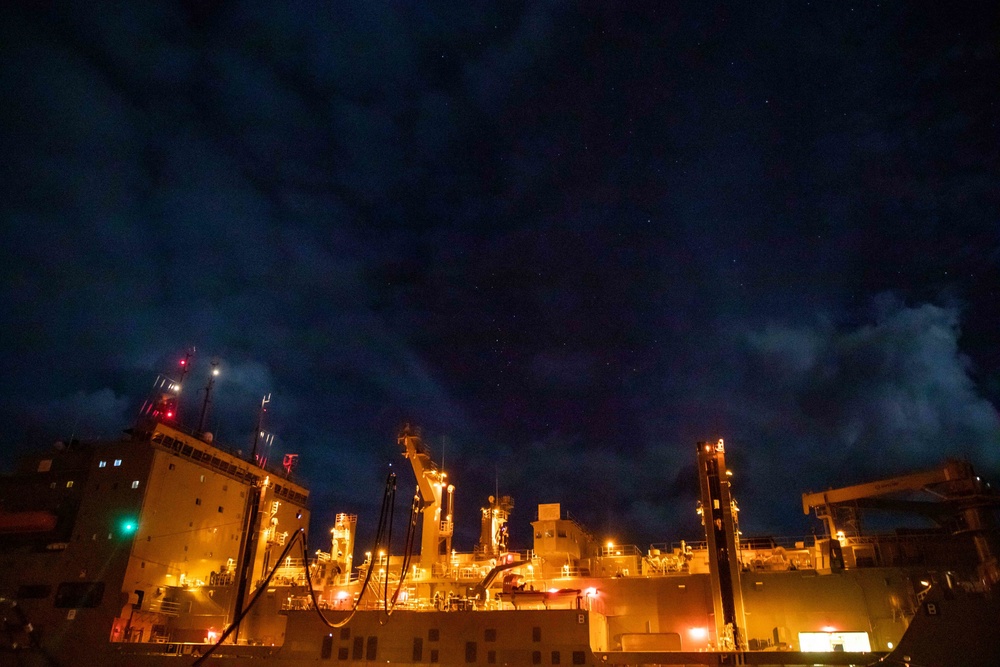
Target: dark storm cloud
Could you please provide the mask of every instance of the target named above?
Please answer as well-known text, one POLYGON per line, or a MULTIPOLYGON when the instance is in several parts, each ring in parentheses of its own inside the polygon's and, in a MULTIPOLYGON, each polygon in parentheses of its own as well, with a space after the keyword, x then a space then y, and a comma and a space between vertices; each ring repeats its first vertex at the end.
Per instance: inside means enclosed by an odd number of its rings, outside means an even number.
MULTIPOLYGON (((968 360, 959 351, 958 310, 925 304, 911 309, 883 299, 874 323, 841 333, 829 325, 808 329, 773 327, 746 335, 752 371, 748 378, 761 393, 760 405, 794 405, 798 433, 810 435, 827 455, 844 457, 840 462, 877 469, 894 460, 933 463, 951 443, 974 447, 968 453, 992 465, 998 461, 992 443, 1000 427, 996 409, 978 393, 968 374, 968 360)), ((767 410, 752 415, 760 428, 775 420, 775 411, 767 410)))
POLYGON ((744 468, 745 488, 757 509, 777 526, 781 515, 769 507, 770 499, 754 482, 759 479, 781 480, 792 488, 815 490, 940 465, 947 456, 964 455, 988 470, 996 470, 1000 461, 995 445, 1000 435, 1000 415, 977 389, 969 377, 969 360, 959 351, 959 309, 925 304, 909 308, 885 294, 876 303, 873 321, 848 330, 820 320, 812 326, 771 325, 745 333, 740 377, 732 417, 737 450, 736 459, 744 468))
POLYGON ((196 419, 210 358, 222 362, 209 423, 223 442, 246 449, 262 394, 274 394, 267 427, 279 435, 275 453, 299 452, 321 521, 347 509, 371 518, 388 461, 401 465, 394 432, 405 421, 422 424, 459 484, 460 522, 471 517, 497 482, 517 497, 516 522, 531 520, 536 502, 560 501, 596 531, 636 541, 690 536, 695 496, 693 444, 700 439, 727 438, 749 517, 767 526, 788 525, 802 488, 937 463, 940 454, 963 453, 996 469, 998 358, 993 344, 1000 260, 994 101, 997 46, 978 19, 915 9, 746 10, 532 3, 456 8, 361 1, 353 4, 193 3, 56 11, 6 7, 0 29, 4 99, 1 167, 3 275, 3 444, 116 431, 137 409, 157 373, 173 373, 177 354, 196 344, 199 366, 185 387, 185 413, 196 419), (909 306, 884 301, 870 314, 873 294, 892 292, 909 306), (764 499, 776 486, 789 489, 787 499, 764 499))

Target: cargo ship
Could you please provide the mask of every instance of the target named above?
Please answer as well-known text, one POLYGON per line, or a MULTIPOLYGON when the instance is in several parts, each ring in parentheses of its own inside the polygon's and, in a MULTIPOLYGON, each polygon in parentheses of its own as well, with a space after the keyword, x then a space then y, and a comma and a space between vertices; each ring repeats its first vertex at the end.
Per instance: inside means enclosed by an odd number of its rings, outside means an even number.
POLYGON ((508 524, 515 506, 509 495, 484 497, 478 545, 464 552, 454 548, 454 484, 415 429, 405 428, 398 436, 399 453, 409 462, 418 491, 410 505, 402 547, 389 541, 397 480, 388 475, 374 546, 356 553, 357 515, 339 513, 329 533, 309 537, 309 492, 287 466, 271 467, 255 452, 245 456, 175 422, 171 396, 164 394, 117 441, 63 443, 22 461, 15 472, 0 477, 0 663, 25 666, 98 664, 142 667, 164 665, 561 665, 997 665, 1000 659, 996 514, 1000 499, 964 461, 947 461, 936 469, 803 496, 803 512, 815 514, 825 528, 817 536, 787 540, 743 537, 722 439, 695 444, 700 490, 696 506, 706 530, 692 540, 638 546, 598 541, 556 502, 537 506, 530 549, 508 545, 508 524), (874 534, 859 531, 858 514, 871 507, 921 512, 934 518, 939 528, 874 534), (930 492, 934 502, 914 501, 914 494, 930 492))

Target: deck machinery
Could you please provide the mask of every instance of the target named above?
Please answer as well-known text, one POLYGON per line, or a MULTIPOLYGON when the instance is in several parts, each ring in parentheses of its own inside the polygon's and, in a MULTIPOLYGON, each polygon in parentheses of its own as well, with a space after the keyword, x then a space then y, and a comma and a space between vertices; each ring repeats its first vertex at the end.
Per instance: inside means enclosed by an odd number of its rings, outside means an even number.
POLYGON ((831 546, 840 552, 858 537, 859 511, 864 510, 883 510, 907 512, 923 515, 956 534, 967 534, 972 537, 979 563, 979 576, 985 586, 991 587, 1000 582, 1000 567, 995 511, 1000 505, 1000 496, 983 483, 968 462, 951 459, 938 468, 821 492, 802 494, 803 513, 808 514, 813 510, 826 525, 831 546), (914 494, 930 495, 931 499, 911 499, 914 494))

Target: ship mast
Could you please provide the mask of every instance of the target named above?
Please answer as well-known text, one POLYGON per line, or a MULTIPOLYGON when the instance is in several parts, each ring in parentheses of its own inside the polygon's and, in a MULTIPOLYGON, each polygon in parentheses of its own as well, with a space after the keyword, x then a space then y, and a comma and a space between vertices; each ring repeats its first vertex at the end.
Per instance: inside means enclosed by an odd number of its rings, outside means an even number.
POLYGON ((199 434, 204 433, 205 423, 209 406, 211 402, 211 392, 214 385, 215 378, 219 375, 219 361, 214 359, 211 363, 212 369, 205 390, 205 395, 199 420, 199 424, 197 430, 199 434))
POLYGON ((717 642, 719 649, 746 650, 745 625, 745 611, 739 578, 740 574, 735 513, 725 461, 724 441, 720 439, 717 443, 698 442, 699 477, 703 518, 707 540, 717 642))
POLYGON ((271 394, 267 394, 262 400, 258 416, 249 463, 257 465, 257 450, 260 438, 263 434, 263 418, 271 399, 271 394))

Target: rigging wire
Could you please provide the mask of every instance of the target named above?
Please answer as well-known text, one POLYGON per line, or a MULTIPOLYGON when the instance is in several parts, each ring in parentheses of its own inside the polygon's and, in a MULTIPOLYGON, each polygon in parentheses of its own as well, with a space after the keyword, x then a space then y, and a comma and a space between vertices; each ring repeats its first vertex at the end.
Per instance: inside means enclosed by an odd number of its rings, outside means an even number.
POLYGON ((391 546, 392 528, 394 520, 394 516, 396 481, 394 475, 392 478, 392 501, 390 504, 386 548, 386 555, 384 572, 380 572, 383 576, 383 606, 387 615, 389 612, 389 601, 388 597, 389 583, 389 565, 391 554, 391 546))

